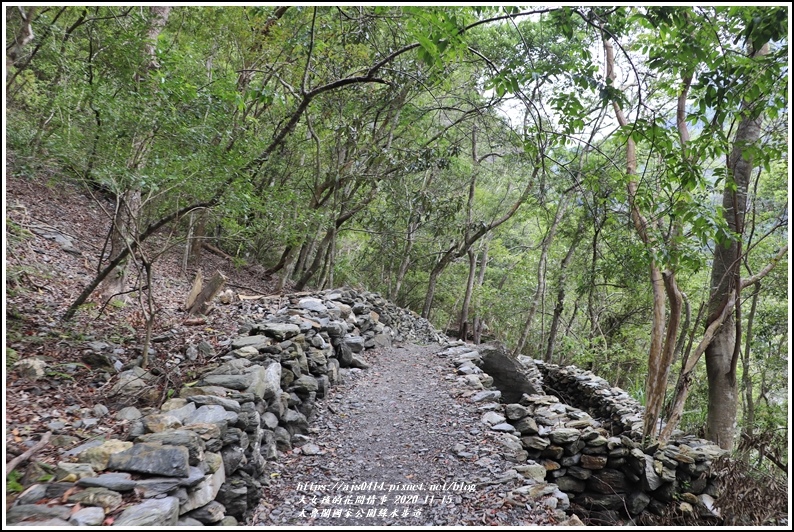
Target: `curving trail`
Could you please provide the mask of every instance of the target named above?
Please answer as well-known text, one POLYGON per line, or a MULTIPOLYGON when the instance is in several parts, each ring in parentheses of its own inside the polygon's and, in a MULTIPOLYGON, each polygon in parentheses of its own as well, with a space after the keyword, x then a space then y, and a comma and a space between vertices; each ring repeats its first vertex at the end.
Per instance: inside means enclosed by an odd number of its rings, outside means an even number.
POLYGON ((504 460, 497 435, 480 422, 483 404, 471 402, 468 398, 475 390, 460 383, 448 360, 435 355, 443 347, 408 345, 366 352, 371 368, 364 370, 343 370, 344 381, 331 389, 327 397, 318 402, 318 414, 311 426, 311 445, 289 452, 272 465, 272 481, 254 515, 253 526, 295 525, 338 526, 432 526, 495 525, 510 526, 556 524, 561 516, 511 490, 531 483, 511 469, 517 465, 504 460))

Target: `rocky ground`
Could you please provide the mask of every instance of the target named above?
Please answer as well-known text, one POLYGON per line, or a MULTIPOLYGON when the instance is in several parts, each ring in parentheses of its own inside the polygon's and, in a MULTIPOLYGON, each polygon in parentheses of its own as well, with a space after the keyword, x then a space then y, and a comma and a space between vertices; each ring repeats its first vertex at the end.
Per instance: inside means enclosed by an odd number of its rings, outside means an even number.
MULTIPOLYGON (((346 381, 320 403, 320 412, 312 427, 316 448, 303 446, 300 453, 280 453, 253 524, 262 525, 512 525, 553 524, 564 518, 548 495, 530 498, 520 474, 502 456, 498 435, 479 422, 484 409, 493 408, 472 402, 468 392, 455 380, 453 367, 434 355, 441 346, 416 347, 409 345, 367 353, 371 369, 346 371, 346 381), (312 485, 327 487, 319 498, 312 485)), ((49 442, 18 463, 4 494, 7 508, 24 486, 47 477, 58 462, 72 460, 68 451, 94 438, 124 437, 130 426, 113 415, 128 404, 115 403, 109 394, 117 368, 105 366, 107 359, 126 367, 140 357, 144 331, 143 310, 134 297, 129 304, 104 306, 95 298, 68 323, 58 318, 95 274, 109 225, 110 202, 87 189, 7 172, 5 185, 6 225, 5 361, 5 464, 23 456, 49 433, 49 442), (35 357, 47 361, 42 375, 25 374, 16 363, 35 357)), ((228 278, 227 286, 250 299, 216 307, 208 316, 195 321, 182 310, 195 270, 181 271, 182 245, 162 235, 152 240, 149 250, 163 253, 155 262, 153 288, 157 309, 150 369, 160 376, 157 396, 139 407, 155 407, 196 375, 200 368, 226 351, 246 316, 279 307, 280 297, 251 299, 260 296, 274 296, 275 279, 265 277, 260 266, 245 267, 205 252, 200 266, 206 274, 220 269, 228 278), (191 356, 186 353, 197 345, 204 346, 191 356)))
POLYGON ((494 408, 493 403, 472 402, 473 390, 462 386, 449 363, 436 355, 443 347, 436 345, 422 347, 408 344, 367 353, 372 369, 347 371, 345 384, 334 387, 329 397, 321 403, 312 438, 317 444, 308 454, 291 453, 280 461, 254 519, 254 525, 383 526, 525 525, 554 524, 565 519, 564 513, 556 514, 543 497, 533 498, 521 490, 525 479, 514 469, 517 464, 505 461, 498 433, 491 431, 480 420, 484 412, 494 408))
MULTIPOLYGON (((4 493, 9 504, 23 485, 52 474, 48 468, 69 457, 67 451, 94 438, 123 437, 129 428, 127 421, 116 419, 114 413, 127 405, 109 395, 117 368, 106 367, 108 359, 122 365, 133 364, 140 356, 145 333, 143 309, 134 292, 129 303, 103 306, 96 293, 69 323, 59 320, 67 308, 95 275, 109 226, 112 204, 103 195, 74 183, 48 181, 47 176, 30 177, 7 171, 4 187, 6 233, 5 280, 5 384, 4 407, 6 430, 3 446, 7 463, 28 450, 49 432, 50 442, 16 469, 12 488, 4 493), (14 364, 36 357, 47 362, 41 377, 26 373, 14 364)), ((147 251, 161 253, 154 265, 153 293, 157 311, 150 354, 151 371, 159 375, 156 398, 142 399, 134 406, 155 407, 197 374, 200 368, 225 351, 247 314, 279 306, 279 296, 241 301, 238 294, 254 298, 275 294, 276 279, 264 276, 262 267, 238 264, 204 251, 200 267, 207 276, 219 270, 228 277, 227 286, 235 292, 234 304, 217 306, 209 315, 195 319, 182 310, 196 270, 181 271, 183 245, 164 234, 153 237, 147 251), (192 359, 185 352, 201 343, 204 348, 192 359)), ((130 280, 135 286, 139 281, 133 273, 130 280)))

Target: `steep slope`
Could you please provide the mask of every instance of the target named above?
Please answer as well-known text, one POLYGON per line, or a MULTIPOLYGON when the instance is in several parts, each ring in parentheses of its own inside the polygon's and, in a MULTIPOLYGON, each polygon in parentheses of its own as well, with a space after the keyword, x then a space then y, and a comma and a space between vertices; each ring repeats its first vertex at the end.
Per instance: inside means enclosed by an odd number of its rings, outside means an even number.
MULTIPOLYGON (((96 192, 59 178, 54 180, 8 169, 4 186, 5 225, 5 385, 4 408, 7 429, 4 444, 7 462, 25 451, 45 433, 52 433, 52 442, 33 457, 45 465, 54 465, 59 460, 58 449, 67 449, 92 437, 120 435, 124 427, 104 411, 127 405, 114 404, 107 396, 109 380, 114 372, 106 364, 129 365, 140 356, 145 332, 143 311, 136 292, 130 293, 132 303, 102 307, 95 297, 68 323, 59 318, 96 273, 109 228, 112 203, 96 192), (47 363, 41 370, 30 369, 30 375, 13 364, 35 358, 47 363)), ((159 374, 157 401, 191 377, 212 354, 221 350, 238 329, 238 318, 244 309, 233 306, 221 306, 201 320, 191 322, 182 308, 196 270, 182 273, 181 264, 184 247, 164 233, 153 238, 148 251, 161 254, 154 263, 153 293, 157 311, 150 354, 151 369, 159 374), (210 349, 193 361, 184 356, 186 350, 204 340, 210 349)), ((261 267, 237 268, 226 259, 204 252, 200 267, 207 276, 220 269, 228 278, 227 285, 240 294, 257 295, 272 294, 275 284, 263 276, 261 267)))

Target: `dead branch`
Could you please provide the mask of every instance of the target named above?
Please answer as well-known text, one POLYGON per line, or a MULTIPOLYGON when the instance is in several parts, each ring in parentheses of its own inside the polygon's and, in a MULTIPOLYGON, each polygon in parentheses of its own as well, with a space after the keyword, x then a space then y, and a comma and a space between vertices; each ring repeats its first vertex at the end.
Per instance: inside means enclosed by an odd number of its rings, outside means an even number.
POLYGON ((221 257, 232 262, 235 258, 216 247, 206 242, 201 242, 201 246, 206 249, 212 253, 221 257))
POLYGON ((39 442, 22 454, 9 461, 6 465, 6 475, 10 474, 18 465, 28 459, 48 445, 52 432, 48 432, 44 434, 39 442))

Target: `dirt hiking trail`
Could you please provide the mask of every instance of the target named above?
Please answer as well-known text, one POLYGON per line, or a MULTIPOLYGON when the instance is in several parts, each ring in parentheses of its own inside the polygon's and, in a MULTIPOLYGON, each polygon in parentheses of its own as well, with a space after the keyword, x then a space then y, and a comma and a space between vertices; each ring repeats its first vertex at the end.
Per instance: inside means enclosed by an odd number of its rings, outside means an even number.
POLYGON ((317 417, 311 422, 310 443, 287 454, 278 464, 254 517, 253 526, 294 525, 339 526, 438 526, 497 525, 508 526, 557 524, 562 515, 520 493, 509 493, 526 482, 502 456, 504 450, 498 436, 479 420, 488 406, 467 399, 475 390, 459 382, 450 361, 435 354, 444 348, 439 345, 407 345, 366 352, 370 369, 342 370, 342 383, 332 388, 327 397, 318 402, 317 417))

